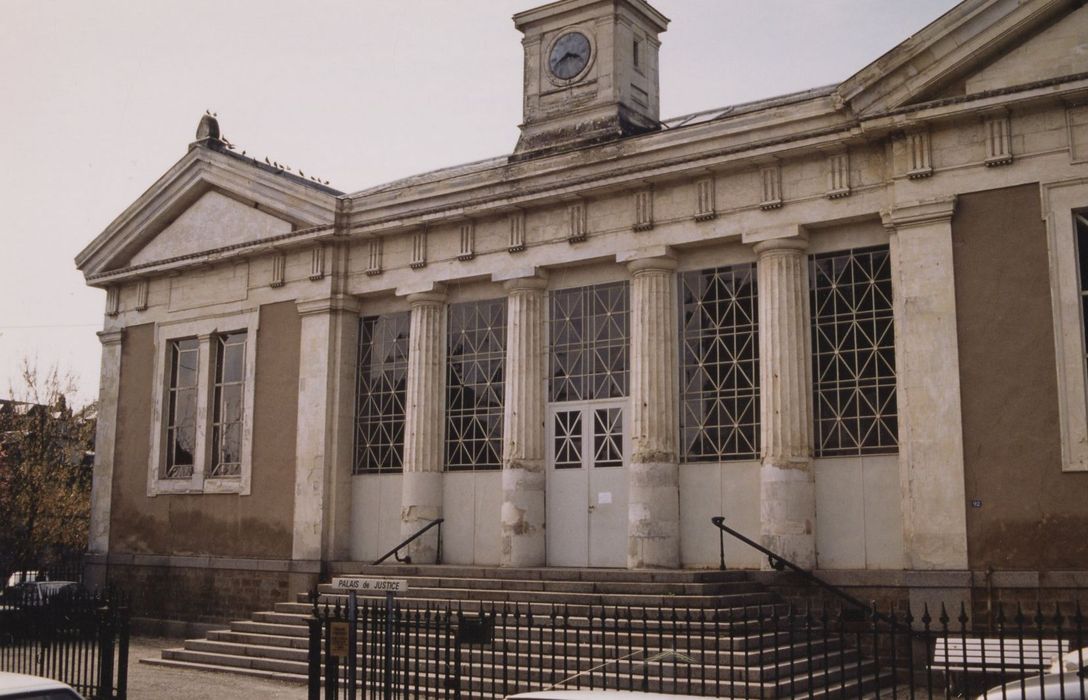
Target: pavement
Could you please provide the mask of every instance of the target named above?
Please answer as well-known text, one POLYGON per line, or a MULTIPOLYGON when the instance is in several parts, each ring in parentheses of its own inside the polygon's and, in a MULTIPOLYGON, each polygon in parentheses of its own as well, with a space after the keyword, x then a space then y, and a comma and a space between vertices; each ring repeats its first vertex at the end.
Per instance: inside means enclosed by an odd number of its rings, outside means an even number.
POLYGON ((128 676, 128 699, 136 700, 297 700, 306 698, 307 693, 305 685, 249 677, 225 673, 172 668, 139 663, 140 658, 161 658, 162 649, 180 647, 183 640, 155 637, 132 636, 130 640, 128 676))

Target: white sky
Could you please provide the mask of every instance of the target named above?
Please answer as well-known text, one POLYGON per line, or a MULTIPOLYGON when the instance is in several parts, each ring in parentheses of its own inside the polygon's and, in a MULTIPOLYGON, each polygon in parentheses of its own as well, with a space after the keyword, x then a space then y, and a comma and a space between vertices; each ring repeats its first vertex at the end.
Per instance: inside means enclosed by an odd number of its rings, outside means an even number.
MULTIPOLYGON (((515 144, 521 108, 522 48, 510 15, 542 0, 15 0, 0 0, 0 292, 0 396, 6 395, 23 357, 36 358, 40 367, 55 365, 78 376, 81 401, 97 395, 100 348, 94 332, 101 328, 105 293, 85 286, 73 257, 185 153, 205 108, 218 112, 223 132, 240 148, 329 180, 337 189, 352 191, 414 173, 510 152, 515 144)), ((663 37, 660 65, 663 118, 842 81, 950 8, 956 0, 650 0, 673 22, 663 37)))

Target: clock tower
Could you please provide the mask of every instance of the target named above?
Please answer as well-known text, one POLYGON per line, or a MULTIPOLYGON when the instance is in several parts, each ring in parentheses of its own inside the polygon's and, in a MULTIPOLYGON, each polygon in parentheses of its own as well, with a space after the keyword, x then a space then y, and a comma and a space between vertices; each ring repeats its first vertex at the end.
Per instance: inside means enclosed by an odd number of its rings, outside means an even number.
POLYGON ((665 31, 669 20, 643 0, 561 0, 514 15, 515 26, 524 34, 524 90, 521 134, 513 158, 524 159, 604 142, 659 129, 659 81, 658 74, 659 34, 665 31))

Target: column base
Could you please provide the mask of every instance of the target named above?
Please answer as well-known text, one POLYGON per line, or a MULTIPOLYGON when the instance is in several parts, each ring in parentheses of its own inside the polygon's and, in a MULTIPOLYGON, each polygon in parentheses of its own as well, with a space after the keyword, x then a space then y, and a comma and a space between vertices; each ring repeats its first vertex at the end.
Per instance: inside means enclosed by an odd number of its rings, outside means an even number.
POLYGON ((628 475, 628 546, 627 569, 653 568, 680 568, 680 532, 678 466, 675 462, 654 462, 650 463, 630 463, 628 475))
MULTIPOLYGON (((815 492, 814 478, 809 462, 805 460, 784 466, 764 463, 761 468, 761 500, 760 504, 762 545, 808 571, 816 567, 815 531, 816 525, 815 492)), ((770 568, 769 562, 765 560, 762 568, 770 568)))
MULTIPOLYGON (((401 532, 402 540, 412 536, 432 521, 442 516, 443 490, 443 474, 439 472, 404 472, 402 485, 401 532)), ((438 529, 434 528, 408 545, 400 554, 402 558, 407 555, 414 564, 439 564, 439 550, 438 529)))
POLYGON ((546 514, 545 491, 545 477, 542 464, 533 464, 531 468, 511 467, 504 468, 502 475, 503 501, 501 512, 501 554, 500 565, 506 567, 527 567, 544 566, 546 562, 546 541, 545 524, 546 514))

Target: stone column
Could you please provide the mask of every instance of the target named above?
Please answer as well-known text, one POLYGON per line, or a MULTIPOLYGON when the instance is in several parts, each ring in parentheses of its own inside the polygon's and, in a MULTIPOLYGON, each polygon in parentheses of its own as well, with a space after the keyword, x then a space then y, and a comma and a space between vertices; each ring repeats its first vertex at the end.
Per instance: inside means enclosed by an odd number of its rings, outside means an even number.
MULTIPOLYGON (((415 533, 429 522, 443 515, 443 478, 446 389, 447 315, 444 290, 409 295, 411 318, 406 394, 405 438, 401 512, 402 536, 406 538, 415 533)), ((415 564, 437 563, 438 547, 437 529, 411 543, 407 553, 415 564)))
POLYGON ((501 565, 514 567, 543 566, 546 562, 545 517, 545 425, 547 368, 546 279, 538 276, 508 280, 504 285, 508 293, 504 407, 501 530, 501 565))
POLYGON ((350 520, 350 487, 353 409, 358 338, 358 304, 353 298, 335 294, 327 298, 297 302, 301 321, 299 384, 296 442, 296 472, 292 558, 303 568, 317 566, 321 560, 346 558, 349 552, 350 520))
POLYGON ((890 249, 893 279, 899 433, 899 455, 906 563, 912 569, 967 569, 967 555, 964 468, 958 344, 951 221, 956 201, 951 198, 901 204, 881 214, 886 227, 891 228, 890 249))
POLYGON ((810 318, 807 257, 807 240, 801 236, 760 242, 753 247, 757 255, 761 419, 761 444, 760 515, 762 544, 807 570, 816 566, 815 541, 816 514, 814 477, 811 467, 812 441, 812 396, 810 318))
POLYGON ((89 572, 95 585, 104 585, 104 567, 109 548, 113 471, 116 441, 116 424, 120 383, 123 330, 99 331, 98 336, 102 346, 100 381, 95 446, 95 457, 92 480, 90 521, 88 542, 89 572))
POLYGON ((679 486, 678 477, 678 382, 677 297, 675 273, 676 260, 669 256, 635 259, 627 264, 631 275, 631 419, 632 453, 628 469, 628 568, 677 568, 680 562, 679 486))

